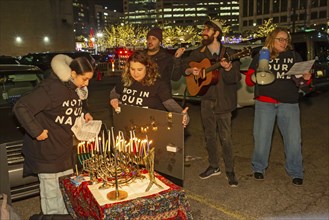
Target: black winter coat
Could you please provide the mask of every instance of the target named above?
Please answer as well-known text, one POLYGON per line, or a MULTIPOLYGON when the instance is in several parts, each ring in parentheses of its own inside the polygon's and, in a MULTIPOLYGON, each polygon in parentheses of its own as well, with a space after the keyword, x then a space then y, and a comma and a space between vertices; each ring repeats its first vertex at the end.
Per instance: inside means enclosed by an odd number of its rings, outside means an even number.
POLYGON ((62 82, 56 75, 52 74, 46 79, 31 93, 19 99, 14 107, 14 111, 19 121, 26 132, 23 145, 23 153, 25 158, 24 165, 24 176, 41 173, 55 173, 67 170, 73 168, 73 133, 71 129, 75 122, 76 118, 80 116, 83 111, 83 103, 75 91, 76 87, 71 81, 67 82, 62 82), (48 129, 48 139, 41 141, 35 139, 40 135, 44 129, 48 129))

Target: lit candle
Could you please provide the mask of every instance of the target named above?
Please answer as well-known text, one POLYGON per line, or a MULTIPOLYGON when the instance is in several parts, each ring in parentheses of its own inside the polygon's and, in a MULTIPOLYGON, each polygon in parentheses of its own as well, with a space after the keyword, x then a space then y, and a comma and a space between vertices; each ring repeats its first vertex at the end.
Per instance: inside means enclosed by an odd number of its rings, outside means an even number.
POLYGON ((113 145, 116 145, 114 134, 114 128, 112 127, 111 126, 112 138, 113 147, 116 147, 113 145))
POLYGON ((103 149, 101 150, 104 150, 105 146, 105 140, 104 129, 102 132, 102 143, 103 149))
POLYGON ((147 142, 148 151, 149 153, 151 142, 152 144, 152 139, 151 141, 147 142))
POLYGON ((93 157, 93 150, 91 142, 88 141, 87 144, 89 145, 91 154, 91 157, 93 157))
POLYGON ((129 152, 132 152, 133 150, 133 138, 132 131, 130 131, 130 140, 129 138, 130 147, 129 152))
POLYGON ((107 151, 110 152, 111 143, 110 136, 110 129, 108 132, 108 146, 107 151))
POLYGON ((96 135, 95 141, 96 149, 97 154, 99 152, 99 148, 98 135, 96 135))

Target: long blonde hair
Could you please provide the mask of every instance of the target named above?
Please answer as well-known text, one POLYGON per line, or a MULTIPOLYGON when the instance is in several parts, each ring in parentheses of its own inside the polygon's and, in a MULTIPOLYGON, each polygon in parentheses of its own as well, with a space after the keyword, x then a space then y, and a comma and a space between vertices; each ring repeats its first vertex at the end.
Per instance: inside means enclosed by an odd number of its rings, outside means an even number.
POLYGON ((133 62, 138 62, 146 66, 146 74, 144 78, 142 79, 141 83, 148 86, 153 85, 155 82, 160 76, 158 69, 158 65, 154 62, 151 59, 145 52, 141 51, 135 51, 128 59, 126 64, 125 69, 122 75, 122 81, 125 87, 126 86, 131 86, 134 80, 130 73, 130 63, 133 62))
POLYGON ((286 52, 288 50, 292 50, 293 48, 291 42, 291 36, 287 28, 283 27, 276 27, 267 37, 265 41, 265 42, 264 46, 268 48, 270 52, 270 59, 272 60, 276 58, 279 54, 279 52, 275 50, 274 45, 275 38, 276 38, 279 32, 284 32, 287 34, 288 38, 288 43, 286 48, 286 52))

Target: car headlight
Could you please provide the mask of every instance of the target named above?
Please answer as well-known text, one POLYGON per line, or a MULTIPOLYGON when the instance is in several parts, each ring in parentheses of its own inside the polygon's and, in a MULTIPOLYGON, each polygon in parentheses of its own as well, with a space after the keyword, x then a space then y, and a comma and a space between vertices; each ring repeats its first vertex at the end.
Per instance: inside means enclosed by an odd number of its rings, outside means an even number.
POLYGON ((316 76, 314 77, 319 78, 324 77, 324 75, 323 70, 317 70, 316 72, 316 76))

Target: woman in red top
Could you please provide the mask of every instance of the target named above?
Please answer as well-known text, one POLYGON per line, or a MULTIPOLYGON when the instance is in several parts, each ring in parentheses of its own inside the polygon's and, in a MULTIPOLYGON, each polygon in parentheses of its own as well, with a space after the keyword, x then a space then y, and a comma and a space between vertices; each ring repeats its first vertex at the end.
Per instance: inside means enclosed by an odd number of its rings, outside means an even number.
POLYGON ((287 29, 282 27, 278 27, 270 33, 267 38, 264 46, 267 47, 270 53, 269 66, 269 70, 274 74, 275 78, 274 82, 269 84, 264 85, 258 84, 252 81, 252 75, 256 72, 259 61, 259 54, 254 57, 246 77, 246 83, 250 86, 255 86, 255 106, 254 129, 253 133, 255 145, 252 160, 252 167, 254 174, 254 178, 258 180, 263 180, 266 168, 268 167, 268 160, 270 152, 274 125, 276 120, 279 129, 283 138, 286 160, 285 167, 288 174, 292 179, 293 184, 299 186, 303 184, 303 168, 301 148, 301 138, 300 113, 298 101, 299 97, 299 89, 309 83, 311 76, 310 72, 294 76, 285 75, 294 64, 294 63, 302 61, 301 56, 292 50, 291 37, 287 29))

